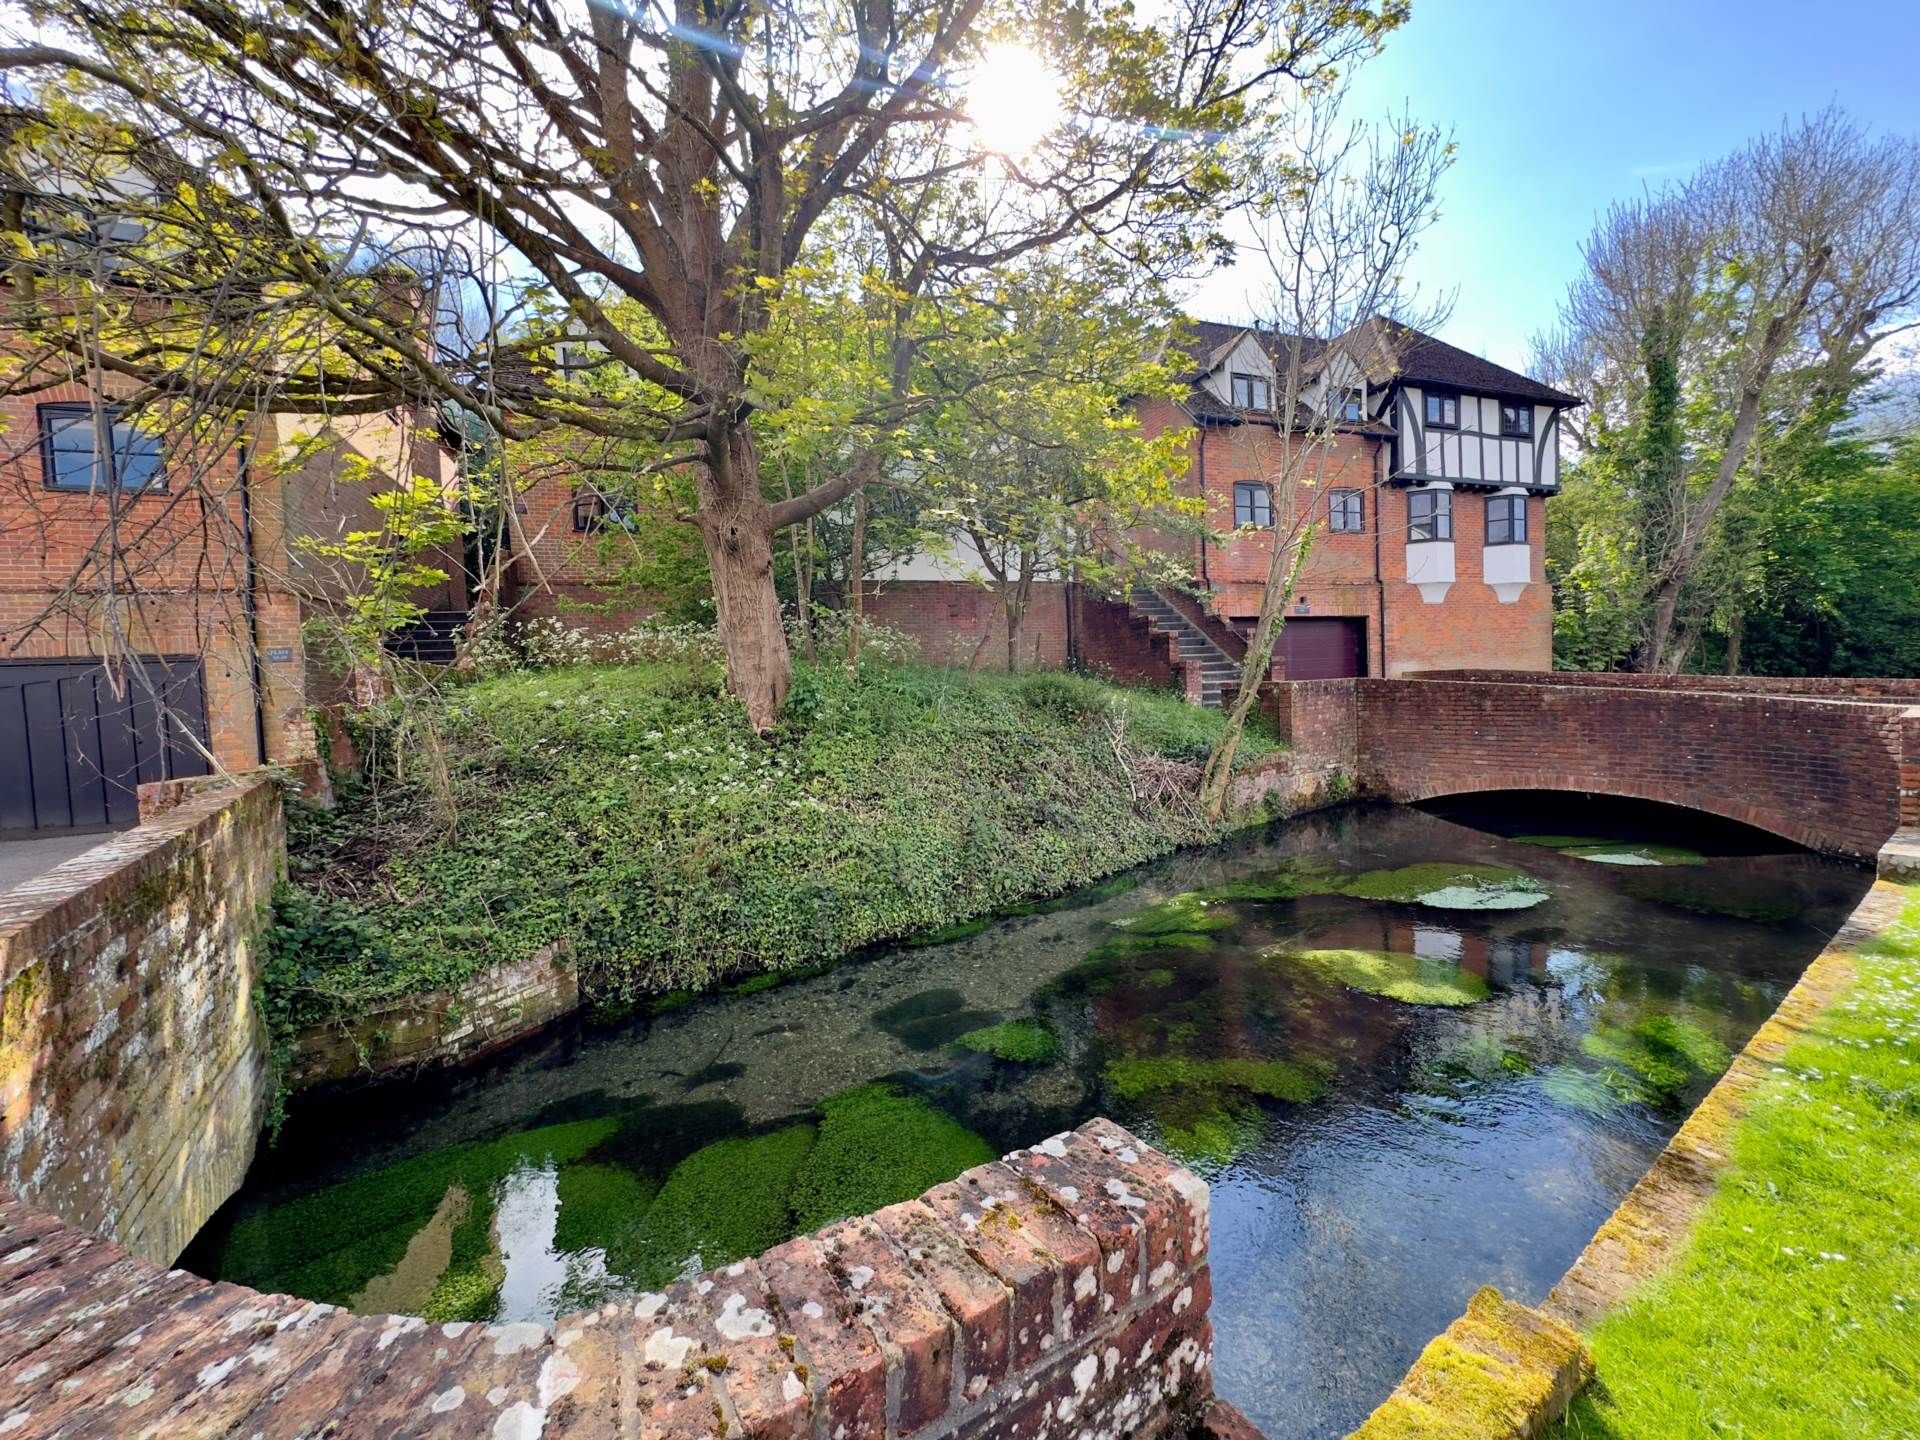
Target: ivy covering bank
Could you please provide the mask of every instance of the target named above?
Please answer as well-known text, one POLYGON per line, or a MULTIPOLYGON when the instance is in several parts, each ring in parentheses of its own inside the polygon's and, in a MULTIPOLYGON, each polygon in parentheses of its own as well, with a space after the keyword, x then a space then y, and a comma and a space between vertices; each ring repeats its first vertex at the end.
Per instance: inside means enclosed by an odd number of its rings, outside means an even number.
MULTIPOLYGON (((517 671, 369 713, 356 728, 367 775, 333 811, 300 811, 290 827, 293 885, 281 894, 269 943, 277 993, 295 1025, 359 1014, 405 994, 456 985, 495 963, 522 959, 556 942, 570 950, 589 996, 602 1003, 634 1002, 821 964, 864 945, 958 924, 1031 899, 1070 890, 1213 834, 1171 779, 1206 754, 1221 718, 1168 694, 1114 687, 1080 675, 980 676, 910 665, 801 668, 778 729, 763 740, 720 686, 719 668, 698 651, 639 663, 517 671)), ((1254 760, 1278 747, 1264 734, 1249 747, 1254 760)))

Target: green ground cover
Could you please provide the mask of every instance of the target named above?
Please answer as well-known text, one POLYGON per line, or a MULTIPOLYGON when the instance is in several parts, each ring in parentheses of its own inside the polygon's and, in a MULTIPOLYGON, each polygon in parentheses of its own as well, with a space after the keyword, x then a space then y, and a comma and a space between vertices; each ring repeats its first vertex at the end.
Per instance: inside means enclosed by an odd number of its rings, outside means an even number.
MULTIPOLYGON (((709 662, 689 660, 515 672, 369 714, 356 735, 369 771, 336 811, 298 813, 289 839, 296 888, 279 899, 273 987, 294 1025, 355 1013, 408 993, 457 984, 490 965, 565 942, 595 1000, 630 1001, 814 966, 869 943, 931 931, 957 939, 983 916, 1084 886, 1214 833, 1187 806, 1140 801, 1116 750, 1133 762, 1202 759, 1222 720, 1167 693, 1118 688, 1081 675, 978 676, 922 666, 801 667, 779 729, 757 738, 709 662)), ((1250 763, 1279 748, 1267 732, 1251 731, 1240 752, 1250 763)))
POLYGON ((1793 1437, 1797 1440, 1870 1440, 1920 1434, 1920 1060, 1920 889, 1911 889, 1899 927, 1859 955, 1857 981, 1784 1056, 1729 1137, 1734 1164, 1704 1211, 1680 1261, 1599 1326, 1592 1338, 1599 1378, 1556 1433, 1558 1440, 1682 1440, 1687 1437, 1793 1437))

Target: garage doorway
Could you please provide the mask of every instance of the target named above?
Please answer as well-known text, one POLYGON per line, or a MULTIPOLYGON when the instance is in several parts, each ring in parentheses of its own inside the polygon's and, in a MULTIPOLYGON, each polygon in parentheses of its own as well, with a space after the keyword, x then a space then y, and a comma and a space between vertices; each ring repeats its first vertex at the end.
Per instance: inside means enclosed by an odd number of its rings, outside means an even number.
POLYGON ((1288 617, 1282 631, 1284 677, 1289 680, 1301 680, 1357 677, 1366 675, 1366 621, 1362 618, 1336 617, 1288 617))
POLYGON ((98 658, 0 662, 0 838, 114 829, 138 823, 137 786, 144 782, 208 774, 209 766, 194 740, 205 746, 208 734, 201 663, 196 658, 143 657, 124 672, 118 696, 98 658))

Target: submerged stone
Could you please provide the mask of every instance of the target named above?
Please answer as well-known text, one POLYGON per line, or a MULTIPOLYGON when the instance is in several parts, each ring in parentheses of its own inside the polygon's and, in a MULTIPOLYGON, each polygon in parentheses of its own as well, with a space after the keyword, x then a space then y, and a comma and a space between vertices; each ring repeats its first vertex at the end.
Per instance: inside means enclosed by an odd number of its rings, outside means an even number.
POLYGON ((1294 950, 1279 948, 1265 953, 1296 962, 1324 978, 1360 992, 1415 1005, 1459 1007, 1487 1000, 1491 992, 1485 981, 1450 962, 1397 952, 1357 949, 1294 950))

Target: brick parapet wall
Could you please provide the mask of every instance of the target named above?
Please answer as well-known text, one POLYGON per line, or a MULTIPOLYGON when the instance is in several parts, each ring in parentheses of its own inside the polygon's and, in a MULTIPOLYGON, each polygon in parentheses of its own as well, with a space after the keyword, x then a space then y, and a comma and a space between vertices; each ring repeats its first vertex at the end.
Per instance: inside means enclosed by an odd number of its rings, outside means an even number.
POLYGON ((1148 1439, 1181 1432, 1211 1401, 1207 1187, 1108 1121, 1095 1121, 889 1208, 656 1292, 541 1325, 429 1325, 415 1318, 369 1317, 160 1269, 0 1195, 1 1426, 7 1433, 525 1437, 728 1437, 733 1440, 1051 1440, 1108 1432, 1148 1439))
POLYGON ((1560 683, 1556 675, 1519 681, 1467 680, 1354 681, 1360 738, 1356 779, 1360 791, 1403 802, 1457 793, 1512 789, 1585 791, 1679 804, 1745 823, 1817 849, 1870 859, 1899 823, 1904 706, 1808 697, 1560 683))
POLYGON ((1410 673, 1403 678, 1488 683, 1549 683, 1553 685, 1702 693, 1773 694, 1822 698, 1920 702, 1920 678, 1714 676, 1595 672, 1552 672, 1548 675, 1513 670, 1430 670, 1410 673))
POLYGON ((1899 772, 1899 807, 1901 828, 1920 828, 1920 705, 1904 710, 1901 721, 1901 748, 1899 772))
POLYGON ((1186 668, 1176 659, 1174 638, 1168 633, 1154 629, 1147 619, 1122 602, 1103 599, 1076 587, 1073 599, 1074 628, 1081 665, 1117 683, 1187 690, 1186 668))
POLYGON ((98 1231, 148 1260, 171 1261, 247 1172, 267 1097, 267 1053, 251 999, 258 939, 271 889, 285 867, 281 804, 275 784, 257 778, 194 796, 0 897, 0 1184, 78 1226, 98 1231))
MULTIPOLYGON (((958 581, 889 580, 869 583, 862 601, 866 616, 915 639, 923 660, 931 664, 967 666, 985 641, 980 660, 982 669, 1007 669, 1006 622, 1001 596, 988 586, 958 581)), ((1057 581, 1034 583, 1018 646, 1018 664, 1021 669, 1059 668, 1067 664, 1067 585, 1057 581)))
POLYGON ((290 1084, 302 1087, 372 1079, 471 1061, 529 1036, 579 1008, 579 975, 562 947, 556 943, 525 959, 495 965, 456 989, 427 991, 366 1012, 351 1021, 312 1026, 296 1036, 290 1084))

